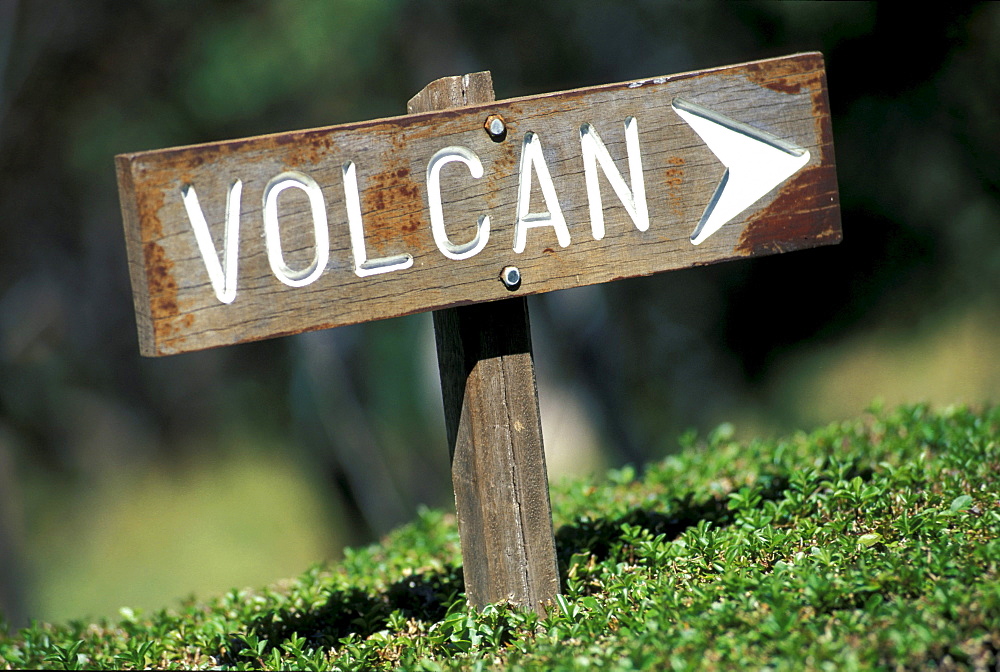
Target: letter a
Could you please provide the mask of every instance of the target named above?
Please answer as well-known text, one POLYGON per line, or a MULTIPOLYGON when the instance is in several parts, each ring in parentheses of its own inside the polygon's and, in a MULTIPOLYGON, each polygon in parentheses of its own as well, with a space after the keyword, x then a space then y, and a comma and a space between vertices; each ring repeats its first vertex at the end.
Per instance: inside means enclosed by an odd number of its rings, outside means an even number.
POLYGON ((542 226, 550 226, 554 228, 560 247, 567 247, 570 243, 570 236, 544 157, 540 141, 534 132, 525 133, 522 149, 518 189, 517 212, 513 249, 517 253, 523 252, 526 246, 527 229, 542 226), (529 213, 532 169, 537 174, 544 201, 548 210, 543 212, 529 213))

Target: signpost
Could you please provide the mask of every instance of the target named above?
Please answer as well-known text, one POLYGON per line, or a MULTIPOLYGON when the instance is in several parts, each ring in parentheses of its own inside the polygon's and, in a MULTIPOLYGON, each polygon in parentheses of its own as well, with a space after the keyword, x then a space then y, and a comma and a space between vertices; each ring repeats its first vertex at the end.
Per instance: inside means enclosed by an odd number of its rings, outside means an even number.
MULTIPOLYGON (((515 296, 495 302, 447 308, 434 311, 434 324, 462 555, 467 599, 478 608, 505 599, 540 611, 560 590, 527 307, 525 296, 515 296)), ((492 79, 488 71, 435 80, 408 102, 408 111, 412 113, 493 101, 492 79)), ((503 269, 500 281, 515 290, 521 280, 515 266, 503 269)), ((485 122, 486 131, 497 138, 506 130, 495 115, 485 122)))
POLYGON ((146 355, 165 355, 433 310, 469 599, 476 606, 504 598, 537 609, 559 591, 524 296, 726 260, 838 243, 842 235, 824 65, 820 53, 806 53, 765 61, 495 102, 488 72, 436 81, 413 98, 406 116, 253 138, 116 156, 141 351, 146 355))

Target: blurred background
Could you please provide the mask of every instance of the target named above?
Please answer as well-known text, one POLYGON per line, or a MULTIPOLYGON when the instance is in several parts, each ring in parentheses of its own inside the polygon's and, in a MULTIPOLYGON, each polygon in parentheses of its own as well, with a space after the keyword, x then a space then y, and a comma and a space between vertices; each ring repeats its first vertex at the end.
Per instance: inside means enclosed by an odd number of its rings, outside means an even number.
POLYGON ((8 623, 116 615, 122 606, 149 610, 289 577, 413 518, 418 506, 453 507, 430 316, 421 315, 156 360, 139 358, 113 161, 114 154, 401 114, 408 98, 436 77, 490 69, 498 99, 672 73, 810 50, 826 56, 844 229, 843 245, 548 294, 529 300, 551 479, 660 458, 675 449, 681 432, 730 423, 737 437, 772 436, 859 414, 874 400, 982 404, 1000 398, 1000 114, 1000 4, 941 4, 919 13, 904 3, 694 3, 588 0, 485 2, 442 0, 0 0, 0 612, 8 623))

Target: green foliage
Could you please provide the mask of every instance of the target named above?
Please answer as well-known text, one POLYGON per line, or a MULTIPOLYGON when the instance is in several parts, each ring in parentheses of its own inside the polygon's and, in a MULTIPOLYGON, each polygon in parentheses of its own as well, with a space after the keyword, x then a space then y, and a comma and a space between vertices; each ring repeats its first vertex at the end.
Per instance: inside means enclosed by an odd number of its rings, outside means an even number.
POLYGON ((205 26, 192 26, 200 35, 188 42, 189 53, 181 59, 189 76, 185 78, 182 96, 190 110, 198 117, 210 122, 231 123, 235 120, 258 118, 272 106, 322 94, 317 90, 340 91, 363 86, 365 78, 384 56, 385 43, 393 27, 392 16, 399 3, 395 0, 352 0, 333 3, 316 0, 300 0, 294 3, 263 2, 255 13, 238 6, 232 14, 223 13, 205 26))
POLYGON ((234 591, 205 604, 194 602, 146 616, 124 609, 117 623, 34 624, 16 634, 0 634, 0 661, 8 667, 85 668, 363 669, 456 670, 496 668, 561 670, 710 669, 994 669, 1000 648, 1000 407, 980 412, 957 407, 936 413, 917 405, 773 442, 735 443, 728 428, 713 432, 704 443, 691 436, 684 451, 639 471, 629 467, 612 472, 602 484, 566 483, 552 491, 564 590, 543 618, 499 603, 476 613, 465 606, 454 518, 429 510, 376 546, 350 552, 336 567, 314 567, 297 579, 260 591, 234 591))

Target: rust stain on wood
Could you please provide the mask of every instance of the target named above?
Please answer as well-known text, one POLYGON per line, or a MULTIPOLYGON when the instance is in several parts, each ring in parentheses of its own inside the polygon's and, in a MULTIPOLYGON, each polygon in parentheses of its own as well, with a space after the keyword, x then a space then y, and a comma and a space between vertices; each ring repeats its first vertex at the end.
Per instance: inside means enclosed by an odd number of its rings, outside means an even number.
POLYGON ((821 54, 809 53, 794 60, 784 61, 767 67, 765 63, 753 63, 745 65, 748 78, 755 84, 786 94, 809 92, 813 117, 819 164, 806 169, 781 187, 778 195, 771 204, 748 219, 735 250, 740 255, 758 255, 790 251, 840 242, 842 235, 840 224, 836 170, 832 155, 833 142, 823 58, 821 54))
POLYGON ((685 161, 682 157, 676 156, 672 156, 668 158, 667 162, 671 167, 664 171, 664 181, 667 187, 666 199, 671 213, 678 217, 682 216, 683 212, 683 194, 680 187, 684 183, 685 175, 685 161))
POLYGON ((832 151, 833 144, 832 127, 830 120, 830 114, 825 72, 820 72, 818 78, 818 85, 812 93, 812 110, 814 118, 814 125, 820 144, 824 151, 832 151))
POLYGON ((380 250, 387 246, 399 247, 401 243, 411 246, 413 235, 422 228, 429 228, 429 224, 422 219, 423 207, 420 188, 412 178, 410 169, 404 166, 394 165, 372 177, 370 185, 362 186, 362 207, 366 237, 375 249, 380 250))
POLYGON ((178 287, 173 272, 174 265, 160 245, 154 242, 146 242, 143 247, 144 258, 147 281, 150 292, 151 305, 154 315, 161 317, 172 317, 179 313, 177 298, 178 287))
POLYGON ((817 166, 802 172, 785 185, 772 203, 749 219, 736 247, 736 253, 749 256, 769 254, 840 242, 839 211, 836 192, 830 190, 831 182, 835 186, 835 172, 832 166, 817 166))
POLYGON ((179 332, 191 327, 194 321, 194 315, 189 313, 178 319, 180 308, 178 301, 178 287, 174 271, 174 263, 167 256, 162 246, 154 242, 146 242, 143 246, 144 265, 146 273, 153 330, 157 342, 162 342, 179 332))
POLYGON ((406 223, 401 226, 401 230, 405 233, 413 233, 423 226, 424 226, 423 222, 415 215, 409 215, 406 223))
POLYGON ((820 80, 819 73, 815 71, 809 71, 761 81, 760 85, 771 90, 787 94, 798 94, 804 91, 814 91, 818 89, 820 80))
POLYGON ((321 128, 302 131, 265 135, 249 138, 171 148, 159 151, 163 160, 158 162, 155 169, 149 170, 147 165, 143 165, 142 182, 149 184, 160 183, 164 178, 168 181, 176 177, 176 171, 191 171, 229 156, 238 155, 242 164, 252 164, 267 160, 276 155, 282 156, 290 167, 321 159, 321 153, 333 149, 333 141, 328 136, 330 128, 321 128))
POLYGON ((143 241, 157 240, 163 237, 163 228, 159 213, 164 204, 166 191, 162 189, 154 189, 148 188, 140 190, 137 194, 137 213, 141 229, 143 241))
POLYGON ((517 141, 511 138, 515 132, 510 124, 508 124, 508 135, 506 140, 500 144, 501 152, 499 156, 494 163, 494 171, 498 177, 507 177, 513 174, 519 158, 519 153, 517 150, 517 141))
POLYGON ((822 55, 817 53, 801 54, 798 58, 775 62, 757 62, 749 63, 744 66, 744 71, 749 80, 755 84, 781 93, 794 94, 801 93, 803 88, 814 89, 819 86, 820 78, 824 66, 822 55))
POLYGON ((665 182, 668 186, 668 188, 678 188, 683 182, 684 170, 680 168, 670 168, 665 171, 665 175, 666 177, 665 182))
MULTIPOLYGON (((330 138, 327 136, 320 135, 298 146, 295 146, 285 159, 286 166, 295 167, 299 167, 305 164, 314 165, 320 163, 325 156, 331 149, 333 144, 330 138)), ((293 139, 288 136, 284 136, 278 139, 278 144, 285 144, 293 139)))

